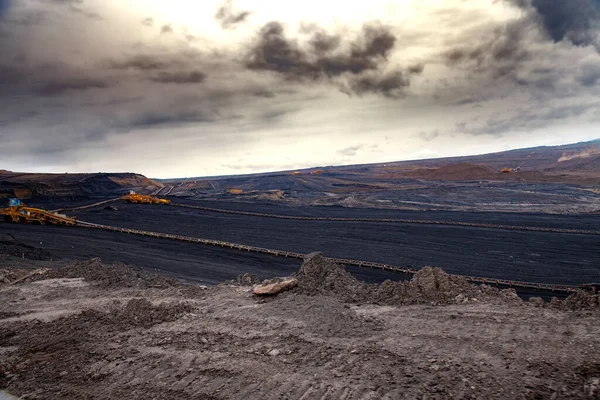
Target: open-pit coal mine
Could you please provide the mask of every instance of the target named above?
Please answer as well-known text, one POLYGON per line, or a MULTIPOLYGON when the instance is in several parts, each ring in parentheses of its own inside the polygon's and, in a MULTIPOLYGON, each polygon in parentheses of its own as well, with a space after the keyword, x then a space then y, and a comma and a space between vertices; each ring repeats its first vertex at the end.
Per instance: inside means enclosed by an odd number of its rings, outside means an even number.
MULTIPOLYGON (((600 230, 600 215, 557 215, 502 213, 423 212, 325 207, 292 207, 279 205, 189 200, 176 200, 180 204, 239 211, 293 216, 347 218, 400 219, 441 221, 512 226, 518 229, 487 228, 455 225, 353 221, 293 220, 216 212, 166 205, 131 204, 116 202, 113 207, 102 206, 69 212, 81 221, 112 226, 222 241, 304 254, 319 250, 329 257, 369 261, 415 269, 430 266, 440 267, 452 274, 551 284, 576 285, 600 281, 600 241, 598 235, 566 233, 566 230, 593 232, 600 230), (519 227, 549 228, 560 230, 556 232, 519 230, 519 227)), ((13 224, 1 224, 2 233, 12 234, 16 241, 45 250, 62 258, 77 259, 99 257, 106 262, 117 261, 153 270, 186 281, 214 284, 249 272, 262 278, 290 274, 300 265, 298 260, 216 247, 83 228, 13 224)), ((367 282, 406 279, 407 275, 358 267, 347 267, 360 279, 367 282)), ((25 250, 21 256, 28 258, 25 250)))

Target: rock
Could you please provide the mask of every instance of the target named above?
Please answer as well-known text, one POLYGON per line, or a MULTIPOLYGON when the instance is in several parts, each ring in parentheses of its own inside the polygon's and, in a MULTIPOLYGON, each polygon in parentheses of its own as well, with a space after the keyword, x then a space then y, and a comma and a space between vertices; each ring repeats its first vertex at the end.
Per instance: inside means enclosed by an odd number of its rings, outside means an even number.
POLYGON ((270 351, 269 350, 268 355, 273 356, 278 356, 280 354, 280 350, 276 349, 274 349, 270 351))
POLYGON ((455 298, 455 300, 457 304, 464 303, 468 302, 468 297, 462 294, 458 294, 455 298))
POLYGON ((590 378, 584 386, 584 391, 587 398, 592 399, 600 399, 600 378, 590 378))
POLYGON ((535 307, 544 307, 545 302, 544 301, 542 298, 538 297, 530 297, 528 301, 530 305, 534 306, 535 307))
POLYGON ((251 286, 256 284, 260 282, 260 279, 255 275, 247 273, 246 273, 242 275, 238 275, 236 279, 237 284, 238 284, 242 286, 251 286))
POLYGON ((280 282, 264 285, 260 285, 253 288, 253 294, 258 295, 276 295, 284 291, 289 290, 297 286, 298 282, 296 279, 288 279, 280 282))
POLYGON ((582 290, 578 290, 577 292, 569 296, 562 304, 563 308, 570 310, 589 310, 598 308, 598 296, 591 293, 586 292, 582 290))
POLYGON ((561 301, 561 300, 556 297, 552 297, 550 303, 553 308, 560 308, 562 302, 561 301))

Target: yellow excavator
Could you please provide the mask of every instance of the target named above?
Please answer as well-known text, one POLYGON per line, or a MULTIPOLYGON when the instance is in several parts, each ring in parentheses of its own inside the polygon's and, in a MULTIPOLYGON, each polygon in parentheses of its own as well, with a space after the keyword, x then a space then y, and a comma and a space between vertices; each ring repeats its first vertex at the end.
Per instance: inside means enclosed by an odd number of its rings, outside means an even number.
POLYGON ((55 225, 63 225, 72 226, 77 224, 77 217, 69 217, 65 215, 36 208, 26 206, 20 199, 10 199, 8 206, 9 207, 0 209, 0 219, 6 222, 25 223, 38 223, 42 225, 50 224, 55 225))
POLYGON ((162 199, 146 195, 137 194, 132 192, 122 197, 122 199, 130 203, 143 204, 156 204, 167 205, 171 203, 170 200, 162 199))

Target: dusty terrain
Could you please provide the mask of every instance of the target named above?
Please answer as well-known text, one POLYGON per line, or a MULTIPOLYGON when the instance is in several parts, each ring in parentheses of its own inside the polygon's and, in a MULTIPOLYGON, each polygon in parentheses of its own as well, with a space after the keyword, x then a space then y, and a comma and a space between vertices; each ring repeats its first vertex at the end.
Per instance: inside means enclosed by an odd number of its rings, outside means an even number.
POLYGON ((377 285, 360 284, 335 265, 326 264, 315 255, 296 274, 299 284, 294 290, 263 300, 251 295, 250 277, 210 288, 181 286, 174 281, 133 271, 122 265, 106 266, 95 260, 60 267, 12 285, 8 283, 32 272, 15 259, 12 267, 3 269, 0 283, 0 387, 24 399, 103 399, 107 398, 190 399, 584 399, 598 398, 600 331, 597 296, 583 295, 544 306, 538 302, 522 303, 513 292, 473 287, 438 270, 428 269, 409 283, 377 285))

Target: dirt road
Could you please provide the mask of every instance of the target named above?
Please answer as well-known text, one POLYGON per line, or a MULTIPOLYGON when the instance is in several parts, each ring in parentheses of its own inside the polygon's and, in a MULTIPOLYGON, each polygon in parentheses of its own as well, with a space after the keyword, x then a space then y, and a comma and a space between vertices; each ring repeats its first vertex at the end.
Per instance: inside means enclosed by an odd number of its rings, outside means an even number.
MULTIPOLYGON (((252 297, 251 286, 223 285, 209 288, 181 286, 174 281, 128 270, 122 266, 106 266, 94 261, 59 268, 16 285, 0 284, 0 387, 25 399, 361 399, 519 399, 549 399, 594 398, 594 379, 600 378, 600 329, 597 299, 593 309, 565 310, 548 305, 542 308, 523 303, 512 294, 494 291, 487 294, 434 274, 413 283, 362 286, 344 273, 324 271, 316 264, 297 275, 301 284, 294 290, 266 300, 252 297), (345 299, 348 287, 377 293, 379 305, 365 297, 345 299), (413 301, 426 304, 393 305, 413 301)), ((31 271, 12 267, 2 272, 7 282, 31 271)))

